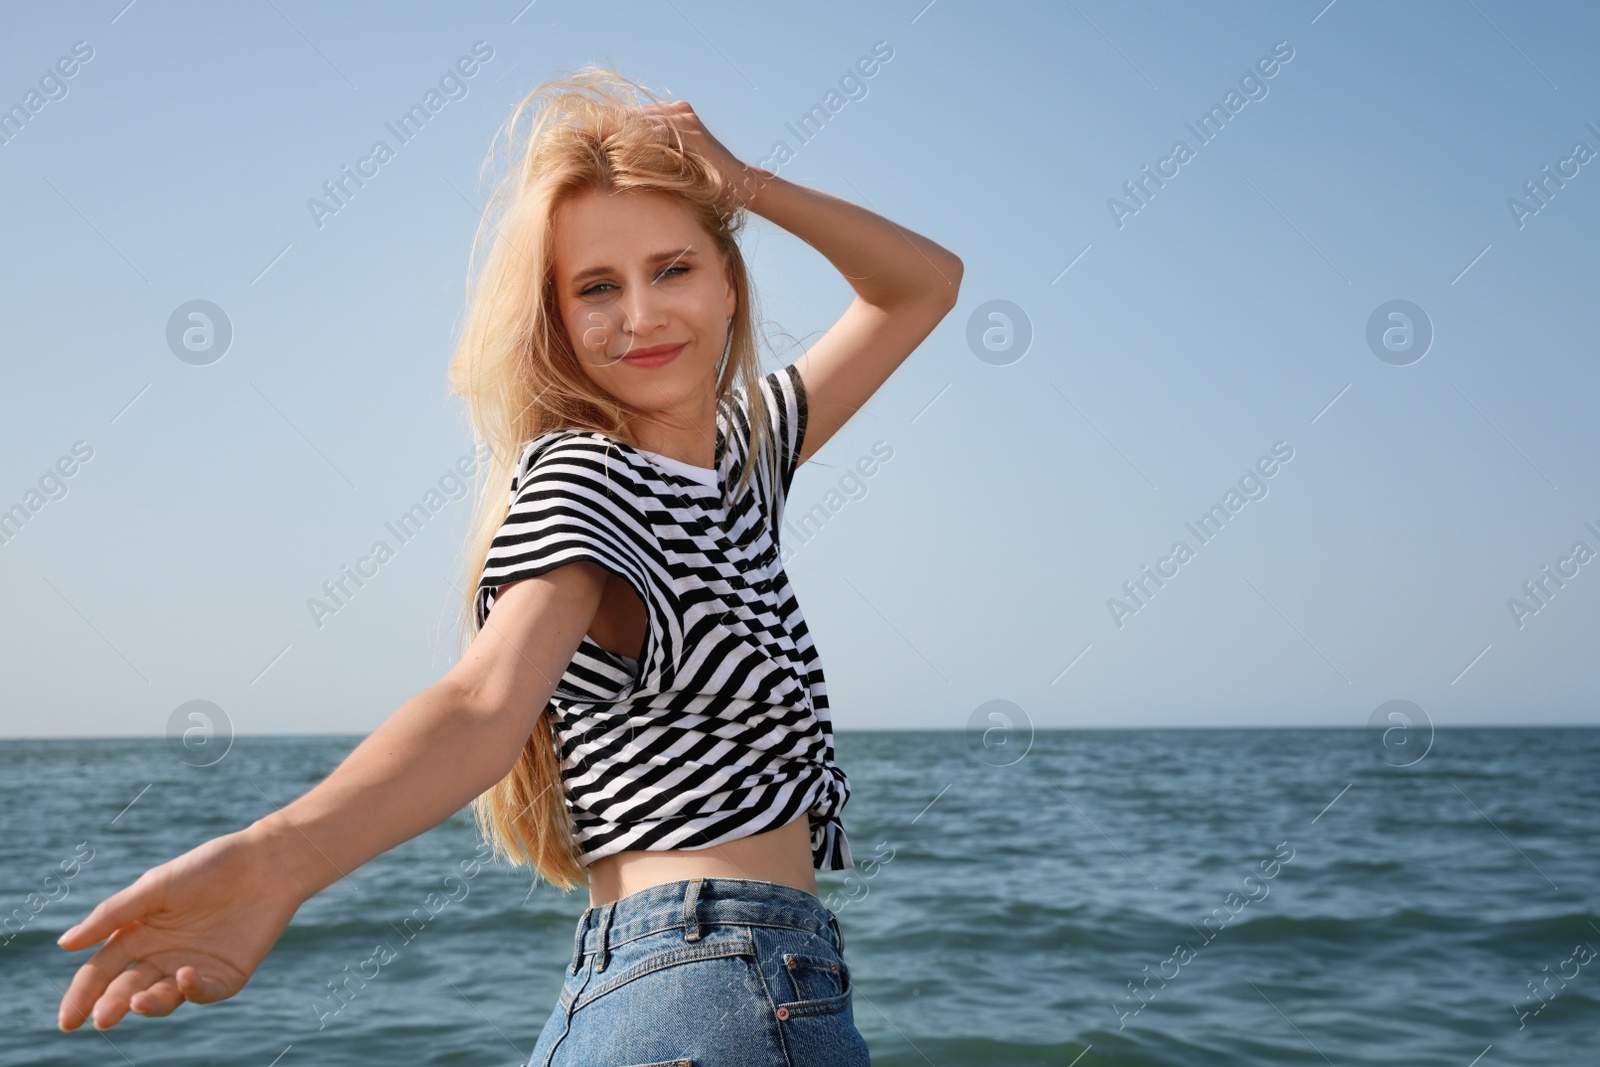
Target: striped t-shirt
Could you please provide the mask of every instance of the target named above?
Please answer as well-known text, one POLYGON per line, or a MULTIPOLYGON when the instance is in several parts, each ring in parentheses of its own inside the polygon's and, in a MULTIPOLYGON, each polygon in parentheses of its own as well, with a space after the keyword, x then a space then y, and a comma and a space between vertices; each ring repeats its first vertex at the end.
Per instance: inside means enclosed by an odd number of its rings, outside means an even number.
POLYGON ((588 559, 627 580, 646 606, 647 634, 638 658, 608 652, 586 634, 548 702, 564 788, 583 864, 626 850, 702 849, 773 829, 807 812, 815 870, 841 870, 854 866, 840 814, 850 792, 847 777, 836 763, 823 668, 777 550, 785 502, 806 428, 806 396, 798 368, 790 365, 759 380, 773 435, 739 501, 726 507, 721 499, 741 478, 749 445, 748 399, 742 387, 718 413, 715 470, 668 462, 598 432, 558 429, 528 442, 512 482, 509 514, 493 541, 475 596, 475 622, 481 630, 500 588, 575 560, 588 559))

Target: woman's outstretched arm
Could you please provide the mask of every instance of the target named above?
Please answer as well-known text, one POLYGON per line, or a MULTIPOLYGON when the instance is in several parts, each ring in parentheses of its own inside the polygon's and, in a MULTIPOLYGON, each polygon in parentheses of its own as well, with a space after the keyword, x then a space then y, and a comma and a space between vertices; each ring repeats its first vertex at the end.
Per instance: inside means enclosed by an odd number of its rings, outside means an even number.
POLYGON ((595 615, 608 573, 594 562, 578 561, 501 589, 484 627, 451 672, 403 704, 323 781, 292 803, 237 832, 213 839, 147 872, 102 902, 59 942, 70 951, 105 943, 76 973, 57 1012, 60 1029, 73 1030, 92 1016, 98 1029, 112 1026, 131 1010, 150 1016, 167 1016, 185 1000, 207 1003, 232 997, 243 987, 306 899, 383 852, 438 825, 509 772, 595 615))
POLYGON ((700 155, 715 168, 748 209, 807 242, 833 264, 857 294, 854 301, 830 329, 796 362, 807 393, 808 419, 797 463, 804 463, 855 414, 956 304, 964 266, 958 257, 931 240, 845 199, 789 182, 764 169, 743 164, 709 133, 686 101, 647 105, 643 110, 657 122, 661 137, 700 155))
POLYGON ((501 589, 484 628, 444 678, 407 701, 318 786, 281 810, 259 820, 252 828, 300 885, 307 898, 374 857, 442 823, 511 771, 558 681, 592 623, 608 573, 595 563, 579 560, 537 577, 501 589))

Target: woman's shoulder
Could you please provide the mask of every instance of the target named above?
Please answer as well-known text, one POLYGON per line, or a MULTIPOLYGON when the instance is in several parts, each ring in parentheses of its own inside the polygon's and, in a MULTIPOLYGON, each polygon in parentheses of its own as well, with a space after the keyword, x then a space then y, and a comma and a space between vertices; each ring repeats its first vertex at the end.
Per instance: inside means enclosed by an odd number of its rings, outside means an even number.
POLYGON ((558 429, 540 435, 525 443, 516 467, 518 488, 524 487, 534 480, 544 483, 604 483, 611 492, 624 491, 633 493, 641 490, 636 454, 626 443, 597 431, 570 429, 558 429))

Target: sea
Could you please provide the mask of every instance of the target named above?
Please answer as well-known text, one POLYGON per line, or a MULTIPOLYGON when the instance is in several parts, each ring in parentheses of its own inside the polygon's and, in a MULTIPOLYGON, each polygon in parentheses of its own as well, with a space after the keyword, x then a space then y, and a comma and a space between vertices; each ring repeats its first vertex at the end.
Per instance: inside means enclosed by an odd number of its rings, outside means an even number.
MULTIPOLYGON (((857 868, 818 874, 819 896, 839 915, 854 987, 853 1012, 875 1064, 1184 1067, 1311 1064, 1487 1067, 1600 1064, 1600 728, 1445 728, 1396 740, 1389 729, 1024 730, 1012 724, 1002 731, 838 732, 835 751, 853 790, 843 816, 857 868)), ((372 1065, 517 1067, 525 1062, 558 994, 587 892, 561 893, 523 869, 491 865, 445 886, 462 861, 484 856, 468 809, 372 861, 306 903, 241 993, 225 1001, 63 1034, 54 1024, 62 993, 90 951, 64 952, 54 938, 147 869, 256 819, 316 785, 361 741, 357 736, 237 736, 209 766, 160 739, 0 741, 0 997, 0 1064, 303 1067, 372 1065), (330 983, 356 971, 383 941, 393 957, 347 999, 331 1000, 330 983), (401 925, 433 893, 452 897, 423 928, 401 925)))

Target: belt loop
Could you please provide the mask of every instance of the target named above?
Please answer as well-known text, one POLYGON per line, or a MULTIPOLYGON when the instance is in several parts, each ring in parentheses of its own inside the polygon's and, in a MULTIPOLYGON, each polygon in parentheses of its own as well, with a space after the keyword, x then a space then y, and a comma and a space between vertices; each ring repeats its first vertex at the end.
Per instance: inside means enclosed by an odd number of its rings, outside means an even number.
POLYGON ((687 942, 697 940, 702 936, 697 911, 697 902, 702 883, 704 878, 695 878, 690 881, 684 900, 684 925, 685 931, 684 938, 687 942))
POLYGON ((844 941, 842 931, 842 927, 836 915, 830 909, 829 914, 829 922, 835 934, 839 952, 841 956, 844 954, 844 941))
POLYGON ((569 969, 570 973, 576 974, 580 970, 584 953, 583 948, 585 934, 587 930, 591 913, 594 908, 586 908, 578 922, 574 942, 573 959, 569 969))
POLYGON ((596 972, 603 971, 609 960, 609 934, 617 901, 612 901, 602 908, 598 937, 598 955, 595 968, 596 972))

